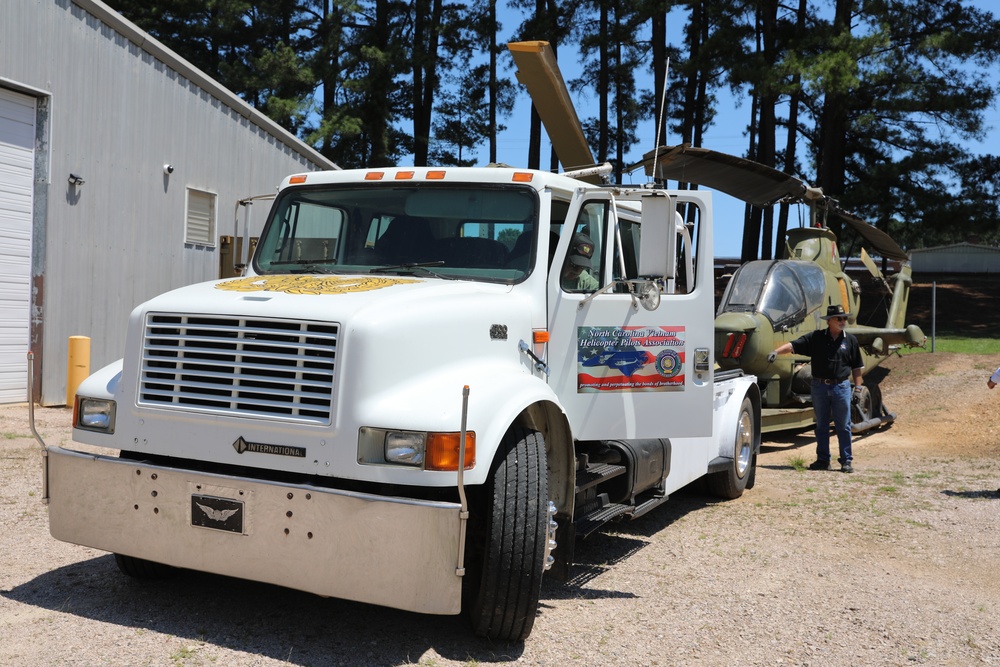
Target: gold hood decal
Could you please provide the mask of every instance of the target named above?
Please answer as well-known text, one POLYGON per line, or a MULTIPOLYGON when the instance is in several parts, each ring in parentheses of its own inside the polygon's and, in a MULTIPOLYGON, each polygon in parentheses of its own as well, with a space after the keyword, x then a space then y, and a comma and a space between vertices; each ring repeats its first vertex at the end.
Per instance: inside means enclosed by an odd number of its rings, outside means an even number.
POLYGON ((216 289, 232 291, 247 292, 267 291, 294 294, 321 295, 371 291, 396 285, 423 282, 417 279, 376 276, 300 276, 279 275, 275 276, 252 276, 225 281, 215 285, 216 289))

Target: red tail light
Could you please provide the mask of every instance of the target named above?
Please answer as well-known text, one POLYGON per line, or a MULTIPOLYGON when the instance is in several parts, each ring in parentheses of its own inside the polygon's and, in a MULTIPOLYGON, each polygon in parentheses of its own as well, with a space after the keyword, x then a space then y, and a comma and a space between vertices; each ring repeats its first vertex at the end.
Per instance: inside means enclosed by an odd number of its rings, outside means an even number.
POLYGON ((727 337, 727 341, 723 353, 723 358, 729 358, 730 353, 732 349, 735 339, 735 335, 731 333, 727 337))
POLYGON ((747 335, 744 333, 738 336, 736 343, 732 351, 732 358, 739 358, 741 355, 747 340, 747 335))

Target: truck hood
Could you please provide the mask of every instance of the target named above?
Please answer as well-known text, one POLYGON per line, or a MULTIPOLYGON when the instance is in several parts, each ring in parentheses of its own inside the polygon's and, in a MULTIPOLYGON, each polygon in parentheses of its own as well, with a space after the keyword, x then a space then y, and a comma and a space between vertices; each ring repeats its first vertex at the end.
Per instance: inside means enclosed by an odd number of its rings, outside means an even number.
POLYGON ((357 275, 267 275, 215 281, 187 286, 163 294, 145 303, 141 308, 147 312, 175 312, 218 315, 229 314, 254 317, 319 320, 324 321, 350 321, 369 312, 380 319, 400 309, 409 309, 421 304, 467 298, 474 299, 509 293, 512 289, 510 285, 445 280, 421 277, 361 274, 357 275))
POLYGON ((417 277, 354 275, 268 275, 209 282, 181 288, 155 298, 133 311, 121 383, 117 428, 122 437, 144 453, 244 466, 278 468, 293 472, 373 479, 390 474, 379 465, 359 466, 359 434, 370 428, 456 432, 461 422, 462 388, 471 385, 478 400, 469 415, 470 428, 497 442, 505 425, 493 424, 495 408, 505 397, 489 393, 503 378, 532 376, 534 365, 521 346, 532 341, 534 326, 544 326, 544 307, 526 283, 511 285, 417 277))

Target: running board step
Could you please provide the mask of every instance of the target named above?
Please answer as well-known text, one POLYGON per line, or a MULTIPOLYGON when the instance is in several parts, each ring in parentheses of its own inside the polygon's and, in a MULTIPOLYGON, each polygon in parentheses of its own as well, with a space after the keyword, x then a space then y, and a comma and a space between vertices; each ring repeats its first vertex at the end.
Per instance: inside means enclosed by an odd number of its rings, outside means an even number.
POLYGON ((577 536, 584 538, 591 534, 606 523, 629 513, 633 510, 632 506, 624 504, 611 503, 602 507, 598 507, 581 516, 575 523, 577 536))
POLYGON ((576 476, 576 493, 579 494, 608 479, 624 474, 626 470, 625 466, 603 463, 589 464, 585 469, 578 470, 576 476))
POLYGON ((654 495, 637 505, 631 515, 630 519, 635 519, 643 515, 658 506, 669 500, 669 495, 654 495))

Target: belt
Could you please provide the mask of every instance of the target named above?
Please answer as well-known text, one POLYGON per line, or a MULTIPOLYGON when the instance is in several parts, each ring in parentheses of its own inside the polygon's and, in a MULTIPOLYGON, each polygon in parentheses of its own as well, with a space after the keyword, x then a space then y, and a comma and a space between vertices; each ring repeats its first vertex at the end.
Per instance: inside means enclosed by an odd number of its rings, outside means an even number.
POLYGON ((839 379, 815 378, 815 379, 823 384, 828 385, 836 385, 846 381, 848 378, 839 379))

